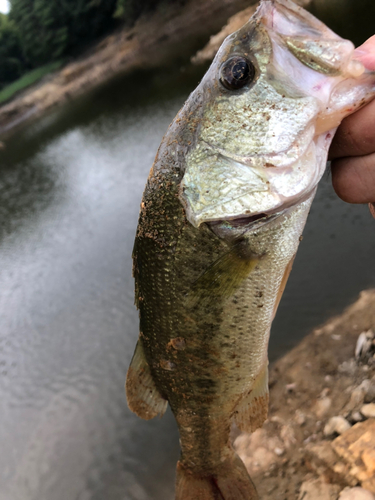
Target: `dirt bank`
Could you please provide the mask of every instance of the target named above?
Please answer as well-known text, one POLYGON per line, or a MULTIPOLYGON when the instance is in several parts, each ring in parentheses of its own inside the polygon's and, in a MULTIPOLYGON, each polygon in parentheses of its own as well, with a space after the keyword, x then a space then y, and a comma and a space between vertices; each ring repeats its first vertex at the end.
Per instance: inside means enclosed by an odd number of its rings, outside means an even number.
POLYGON ((337 500, 341 491, 348 488, 339 500, 374 500, 370 492, 375 492, 375 334, 375 290, 363 291, 358 300, 341 315, 332 319, 306 337, 298 346, 273 365, 270 371, 270 407, 269 418, 263 427, 251 435, 240 434, 235 441, 235 445, 255 482, 262 500, 337 500), (350 490, 354 487, 367 489, 367 496, 360 490, 350 490))

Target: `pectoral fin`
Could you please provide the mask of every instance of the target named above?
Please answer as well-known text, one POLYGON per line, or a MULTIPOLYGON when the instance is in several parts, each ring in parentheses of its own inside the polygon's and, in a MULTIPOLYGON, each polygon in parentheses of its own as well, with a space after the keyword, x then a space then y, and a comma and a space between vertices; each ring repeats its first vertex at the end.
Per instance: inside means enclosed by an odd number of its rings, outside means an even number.
POLYGON ((145 356, 141 340, 138 340, 135 350, 128 372, 125 386, 128 405, 131 410, 141 418, 148 420, 153 418, 159 415, 161 416, 166 412, 168 401, 161 396, 156 386, 151 374, 150 369, 145 356))
POLYGON ((253 432, 263 424, 267 417, 268 413, 269 390, 268 389, 268 362, 267 362, 254 382, 250 392, 241 399, 235 409, 233 417, 235 422, 241 431, 246 432, 253 432))
POLYGON ((242 282, 252 271, 258 263, 261 257, 253 255, 243 255, 241 247, 237 245, 221 257, 215 262, 193 283, 192 288, 187 301, 187 306, 192 306, 198 303, 215 300, 215 297, 229 297, 235 292, 242 282))
POLYGON ((278 292, 274 307, 273 314, 273 319, 274 319, 281 299, 283 295, 289 276, 296 256, 296 253, 289 262, 285 269, 284 273, 278 292))

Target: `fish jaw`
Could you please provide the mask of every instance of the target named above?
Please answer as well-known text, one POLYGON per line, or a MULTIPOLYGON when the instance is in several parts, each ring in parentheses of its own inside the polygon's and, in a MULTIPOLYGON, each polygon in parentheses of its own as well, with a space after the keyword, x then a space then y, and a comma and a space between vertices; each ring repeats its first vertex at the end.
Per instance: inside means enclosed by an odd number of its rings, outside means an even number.
POLYGON ((355 52, 353 43, 341 38, 310 14, 289 0, 263 0, 253 18, 241 29, 226 39, 200 86, 200 92, 205 93, 206 101, 195 143, 187 153, 185 173, 180 186, 180 198, 185 208, 188 220, 197 228, 201 223, 252 217, 260 214, 273 215, 299 203, 312 193, 324 172, 329 147, 337 127, 343 118, 358 109, 375 96, 375 76, 361 63, 361 54, 355 52), (226 90, 220 83, 220 69, 232 56, 242 56, 251 61, 255 68, 255 78, 241 90, 226 90))

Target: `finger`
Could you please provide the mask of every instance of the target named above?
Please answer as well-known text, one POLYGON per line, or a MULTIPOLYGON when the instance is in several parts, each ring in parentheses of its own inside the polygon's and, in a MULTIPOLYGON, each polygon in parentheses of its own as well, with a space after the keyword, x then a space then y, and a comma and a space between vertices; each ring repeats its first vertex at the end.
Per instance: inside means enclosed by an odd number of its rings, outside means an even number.
POLYGON ((331 165, 332 173, 332 181, 334 189, 340 198, 349 203, 367 203, 375 201, 375 153, 370 155, 352 158, 344 158, 333 161, 331 165))
MULTIPOLYGON (((329 156, 330 159, 348 156, 355 156, 369 154, 375 151, 375 139, 372 132, 375 121, 375 101, 344 120, 338 130, 331 146, 329 156)), ((363 44, 355 50, 354 55, 355 59, 361 62, 368 71, 375 71, 375 34, 363 44)))
POLYGON ((375 101, 372 102, 353 114, 344 119, 337 131, 332 143, 329 154, 329 159, 342 158, 342 157, 353 156, 367 155, 375 152, 375 101))
POLYGON ((355 50, 354 55, 355 59, 360 61, 364 65, 366 69, 371 71, 375 71, 375 34, 365 42, 359 47, 355 50))

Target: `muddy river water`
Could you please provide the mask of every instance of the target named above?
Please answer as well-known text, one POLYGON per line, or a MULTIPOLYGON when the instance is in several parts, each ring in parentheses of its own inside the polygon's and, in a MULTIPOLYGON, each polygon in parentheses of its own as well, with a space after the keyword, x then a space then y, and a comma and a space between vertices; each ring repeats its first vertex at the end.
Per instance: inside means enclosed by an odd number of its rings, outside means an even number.
MULTIPOLYGON (((169 413, 161 420, 146 422, 140 420, 127 409, 123 385, 138 333, 137 313, 133 304, 133 282, 131 276, 131 253, 143 187, 156 150, 168 125, 201 76, 202 70, 176 64, 169 68, 122 77, 69 106, 39 121, 9 141, 6 150, 1 152, 0 193, 0 500, 172 500, 175 463, 178 456, 178 438, 173 418, 169 413)), ((293 271, 272 330, 270 357, 274 359, 287 351, 312 328, 354 300, 361 289, 375 286, 375 223, 364 206, 348 206, 335 196, 327 173, 322 181, 310 215, 293 271)))

